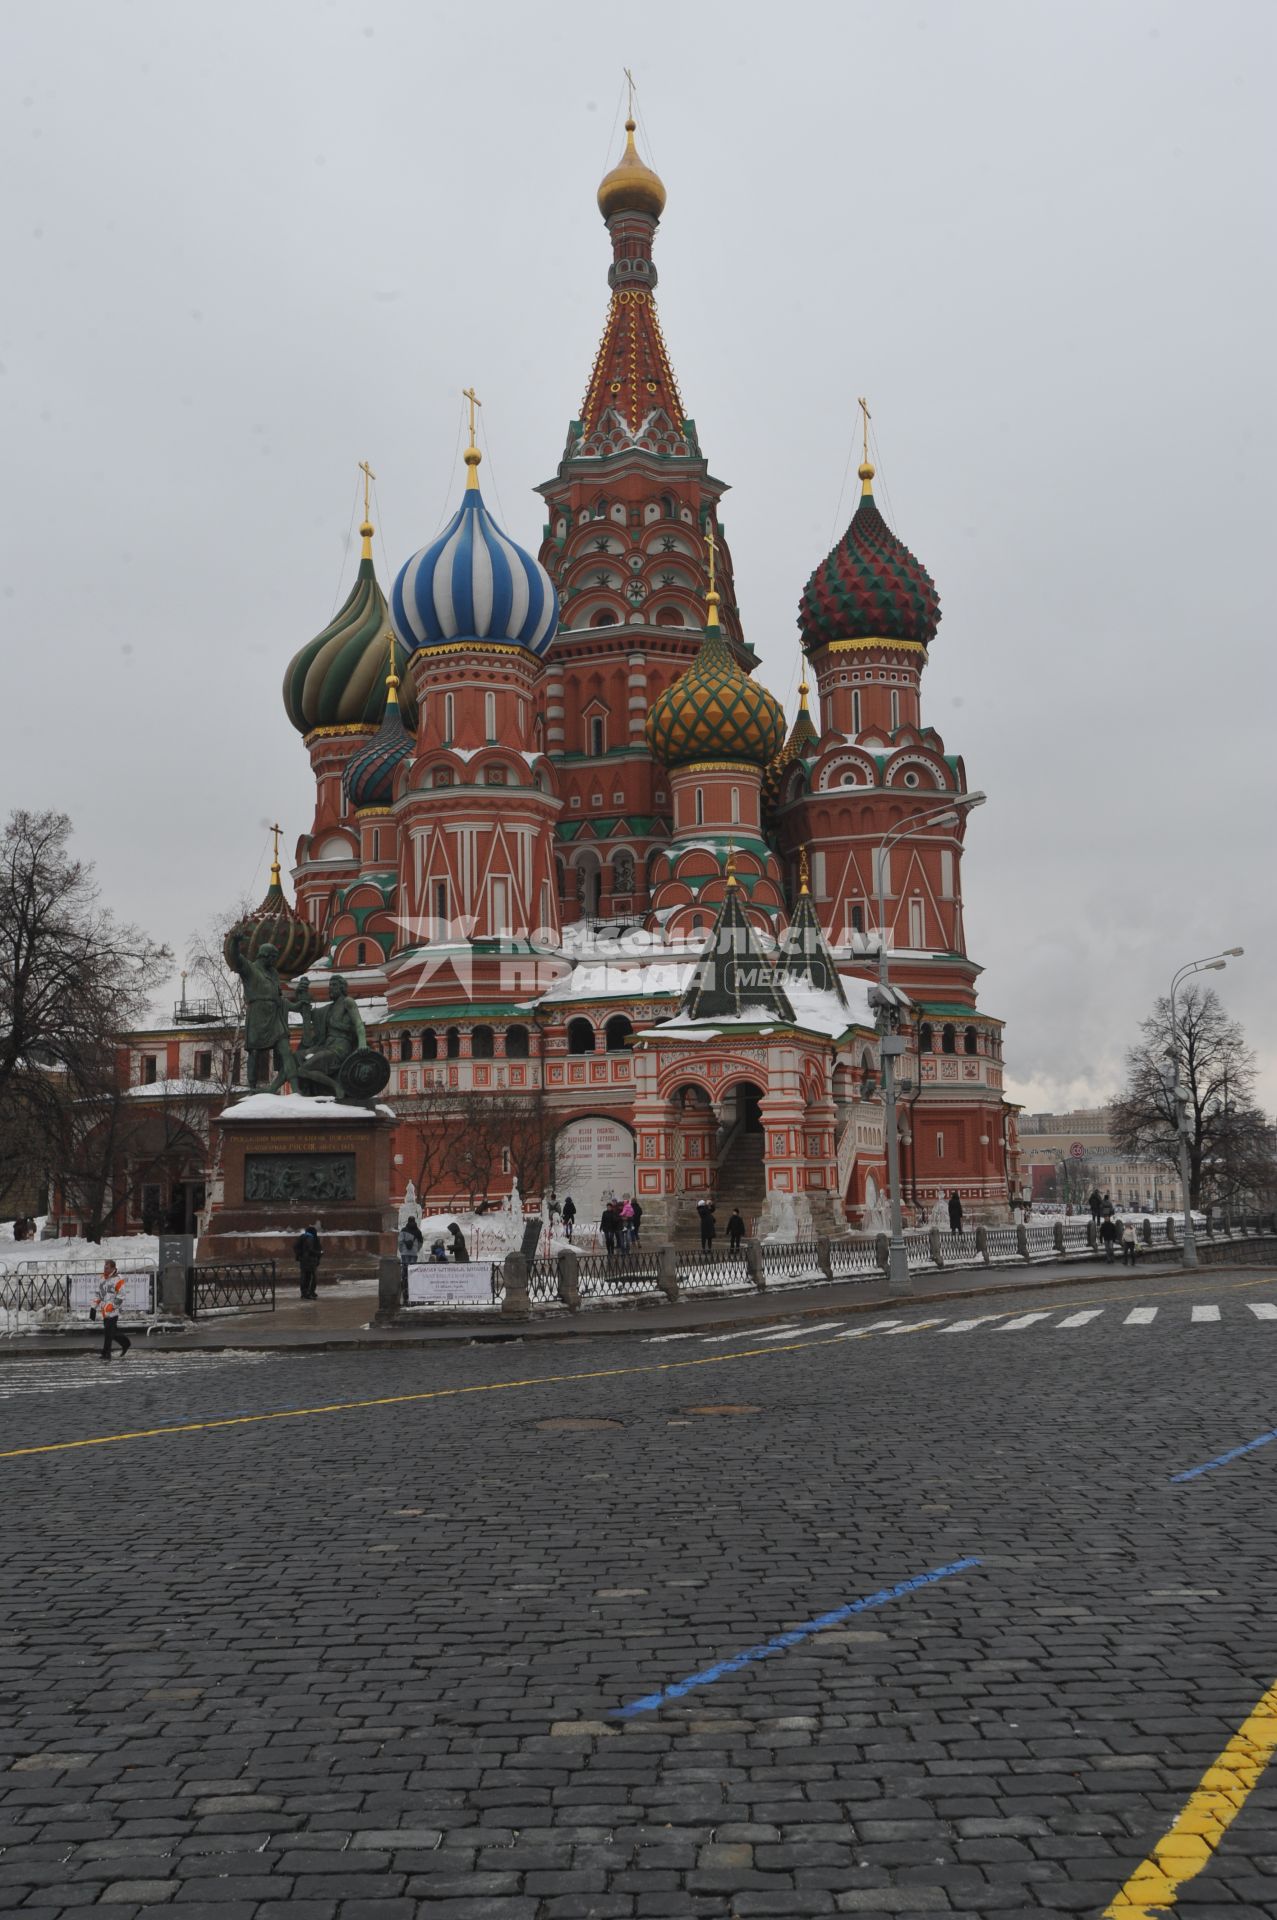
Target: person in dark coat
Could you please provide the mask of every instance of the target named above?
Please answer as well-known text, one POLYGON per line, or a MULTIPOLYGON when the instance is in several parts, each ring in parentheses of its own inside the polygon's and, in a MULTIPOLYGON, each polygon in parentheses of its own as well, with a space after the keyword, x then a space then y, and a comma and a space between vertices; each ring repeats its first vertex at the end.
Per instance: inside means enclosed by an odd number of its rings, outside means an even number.
POLYGON ((314 1226, 307 1226, 293 1243, 293 1253, 299 1267, 300 1295, 301 1299, 317 1299, 317 1281, 319 1264, 322 1257, 322 1244, 314 1226))
POLYGON ((955 1189, 950 1195, 948 1201, 948 1215, 950 1231, 954 1233, 960 1233, 962 1229, 963 1211, 961 1200, 958 1193, 955 1189))
POLYGON ((746 1231, 744 1220, 741 1215, 738 1208, 734 1208, 728 1220, 726 1229, 729 1242, 729 1250, 734 1255, 738 1254, 746 1231))
POLYGON ((1091 1193, 1088 1200, 1089 1211, 1093 1222, 1098 1226, 1101 1217, 1103 1204, 1102 1197, 1099 1191, 1096 1187, 1091 1193))
POLYGON ((715 1208, 712 1200, 705 1198, 697 1202, 700 1226, 701 1250, 712 1251, 716 1230, 715 1208))
POLYGON ((576 1211, 575 1204, 570 1195, 564 1198, 561 1215, 564 1232, 568 1240, 572 1240, 576 1211))
POLYGON ((621 1224, 618 1212, 615 1206, 610 1201, 603 1209, 600 1219, 600 1228, 604 1242, 605 1249, 608 1254, 614 1254, 617 1250, 617 1242, 621 1224))
POLYGON ((641 1224, 643 1209, 636 1195, 631 1201, 632 1217, 630 1228, 631 1238, 631 1244, 637 1246, 639 1242, 641 1224))
POLYGON ((1121 1228, 1110 1211, 1102 1220, 1099 1231, 1100 1238, 1104 1245, 1106 1261, 1112 1262, 1114 1258, 1114 1247, 1120 1236, 1121 1228))
POLYGON ((467 1244, 459 1224, 456 1221, 449 1223, 448 1229, 450 1250, 453 1261, 464 1263, 469 1261, 469 1253, 467 1244))

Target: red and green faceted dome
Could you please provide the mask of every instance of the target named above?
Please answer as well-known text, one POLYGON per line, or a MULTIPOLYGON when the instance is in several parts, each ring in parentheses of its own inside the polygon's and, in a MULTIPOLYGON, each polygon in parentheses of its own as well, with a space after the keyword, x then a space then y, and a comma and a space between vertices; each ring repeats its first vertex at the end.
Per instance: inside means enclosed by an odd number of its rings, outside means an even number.
POLYGON ((749 762, 763 769, 781 748, 784 737, 784 712, 772 694, 740 669, 717 624, 707 627, 695 661, 653 703, 646 721, 646 738, 653 755, 669 768, 713 760, 749 762))
POLYGON ((783 781, 790 768, 797 760, 812 756, 818 744, 819 737, 808 708, 806 697, 808 689, 804 681, 800 710, 786 740, 776 755, 768 762, 763 781, 763 798, 769 804, 774 805, 779 797, 783 781))
POLYGON ((846 533, 811 576, 801 596, 798 622, 804 646, 810 650, 835 641, 857 639, 908 642, 930 646, 941 618, 939 597, 928 571, 887 525, 870 492, 873 469, 861 468, 864 492, 846 533))
POLYGON ((285 979, 299 976, 316 963, 326 950, 326 940, 323 933, 303 919, 285 897, 277 867, 272 870, 271 882, 260 905, 229 928, 224 938, 223 951, 228 967, 231 963, 231 939, 238 933, 246 956, 256 960, 262 947, 269 944, 276 948, 276 970, 285 979))

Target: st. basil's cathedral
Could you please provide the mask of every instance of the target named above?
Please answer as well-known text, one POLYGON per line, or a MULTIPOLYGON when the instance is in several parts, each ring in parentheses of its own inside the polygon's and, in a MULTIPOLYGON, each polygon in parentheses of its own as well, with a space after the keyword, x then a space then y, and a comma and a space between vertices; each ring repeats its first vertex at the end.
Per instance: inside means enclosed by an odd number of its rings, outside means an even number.
MULTIPOLYGON (((291 921, 281 971, 343 974, 390 1069, 398 1187, 431 1162, 422 1201, 458 1199, 468 1182, 421 1148, 431 1128, 465 1133, 467 1113, 537 1111, 552 1183, 589 1219, 605 1192, 635 1192, 656 1235, 681 1231, 706 1192, 771 1226, 826 1231, 879 1222, 886 1164, 874 1004, 881 896, 893 986, 905 996, 899 1125, 907 1213, 957 1190, 970 1218, 1005 1218, 1015 1167, 1014 1110, 1003 1097, 1001 1023, 980 1010, 963 927, 961 865, 969 797, 963 762, 921 718, 921 679, 941 617, 936 586, 878 509, 867 445, 852 523, 800 592, 798 622, 805 664, 795 724, 756 678, 719 513, 722 493, 682 399, 656 309, 654 243, 667 192, 637 151, 631 118, 623 155, 597 190, 613 253, 603 337, 555 474, 540 486, 546 521, 535 558, 496 523, 483 496, 472 393, 463 498, 441 534, 403 563, 386 597, 375 573, 366 498, 359 571, 339 613, 287 666, 283 701, 315 772, 315 817, 296 845, 296 916, 274 888, 263 906, 291 921)), ((488 1186, 498 1193, 521 1169, 499 1148, 488 1186)))

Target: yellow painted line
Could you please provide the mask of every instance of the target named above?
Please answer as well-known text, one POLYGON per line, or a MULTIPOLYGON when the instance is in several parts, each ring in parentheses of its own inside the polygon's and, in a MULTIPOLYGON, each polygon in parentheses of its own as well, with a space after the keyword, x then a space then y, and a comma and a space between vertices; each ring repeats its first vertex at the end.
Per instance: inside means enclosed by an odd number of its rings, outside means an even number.
POLYGON ((733 1363, 746 1358, 768 1358, 834 1343, 829 1339, 712 1355, 693 1359, 483 1383, 245 1415, 220 1417, 208 1420, 11 1449, 0 1452, 0 1460, 57 1453, 148 1438, 193 1433, 344 1412, 417 1403, 474 1394, 500 1392, 545 1385, 660 1373, 733 1363))
MULTIPOLYGON (((788 1354, 840 1343, 849 1337, 845 1332, 822 1340, 803 1340, 783 1346, 773 1345, 685 1360, 469 1385, 254 1414, 222 1417, 209 1420, 38 1445, 0 1451, 0 1460, 51 1454, 142 1439, 208 1431, 350 1411, 417 1403, 484 1392, 497 1392, 583 1380, 626 1377, 732 1363, 746 1359, 788 1354)), ((1144 1298, 1165 1298, 1186 1290, 1200 1290, 1200 1278, 1194 1273, 1171 1292, 1157 1293, 1141 1289, 1144 1298)), ((1213 1290, 1218 1292, 1239 1291, 1272 1281, 1259 1276, 1213 1290)), ((1080 1302, 1053 1302, 1048 1312, 1064 1311, 1080 1302)), ((873 1328, 865 1328, 865 1336, 879 1331, 873 1328)))
POLYGON ((1176 1901, 1183 1885, 1207 1867, 1222 1837, 1242 1809, 1277 1748, 1277 1686, 1274 1682, 1204 1775, 1175 1821, 1105 1910, 1103 1920, 1159 1920, 1176 1901))

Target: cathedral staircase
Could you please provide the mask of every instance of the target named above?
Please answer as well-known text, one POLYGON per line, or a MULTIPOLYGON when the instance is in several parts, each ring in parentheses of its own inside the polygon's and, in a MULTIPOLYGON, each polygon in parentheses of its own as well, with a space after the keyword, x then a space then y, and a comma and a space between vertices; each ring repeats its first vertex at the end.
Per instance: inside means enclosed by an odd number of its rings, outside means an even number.
MULTIPOLYGON (((712 1198, 715 1204, 716 1244, 725 1244, 727 1222, 734 1208, 739 1209, 749 1233, 753 1233, 765 1201, 764 1137, 762 1132, 738 1126, 733 1131, 719 1156, 712 1198)), ((680 1200, 674 1217, 673 1240, 677 1246, 699 1246, 699 1216, 693 1195, 683 1195, 680 1200)))

